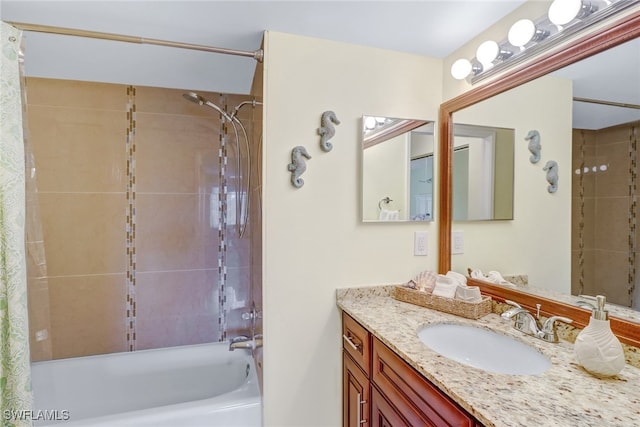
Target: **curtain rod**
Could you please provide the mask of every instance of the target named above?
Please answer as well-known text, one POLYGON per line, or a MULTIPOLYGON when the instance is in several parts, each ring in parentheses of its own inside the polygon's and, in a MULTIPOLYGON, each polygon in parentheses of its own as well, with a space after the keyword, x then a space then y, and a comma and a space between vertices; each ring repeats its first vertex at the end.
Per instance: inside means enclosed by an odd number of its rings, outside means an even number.
POLYGON ((21 30, 28 31, 81 37, 124 42, 140 44, 146 44, 195 50, 240 56, 250 57, 262 63, 264 54, 262 49, 254 51, 246 51, 215 47, 209 46, 155 39, 124 35, 59 27, 33 24, 14 22, 6 22, 21 30))
POLYGON ((599 100, 593 99, 574 97, 573 100, 578 102, 591 103, 612 106, 626 108, 636 109, 640 109, 640 105, 634 104, 620 103, 616 102, 599 100))

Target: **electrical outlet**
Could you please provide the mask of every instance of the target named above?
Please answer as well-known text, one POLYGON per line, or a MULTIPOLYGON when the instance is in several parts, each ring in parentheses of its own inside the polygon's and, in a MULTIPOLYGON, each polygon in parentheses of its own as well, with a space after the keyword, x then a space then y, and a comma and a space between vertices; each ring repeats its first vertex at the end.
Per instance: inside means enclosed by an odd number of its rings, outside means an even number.
POLYGON ((464 252, 464 236, 463 231, 454 231, 452 232, 452 236, 451 253, 454 254, 463 254, 464 252))
POLYGON ((424 231, 416 231, 414 235, 414 255, 419 256, 426 256, 428 253, 428 233, 424 231))

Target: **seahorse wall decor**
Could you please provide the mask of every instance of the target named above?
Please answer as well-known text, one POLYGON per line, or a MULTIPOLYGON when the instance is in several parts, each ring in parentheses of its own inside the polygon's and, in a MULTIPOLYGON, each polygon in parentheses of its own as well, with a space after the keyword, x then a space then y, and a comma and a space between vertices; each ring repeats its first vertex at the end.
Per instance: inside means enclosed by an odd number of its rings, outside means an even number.
POLYGON ((556 161, 551 160, 546 163, 543 169, 546 173, 546 178, 549 184, 548 189, 547 187, 549 193, 555 193, 558 188, 558 165, 556 161))
POLYGON ((533 154, 529 158, 531 163, 536 164, 541 158, 541 150, 540 135, 537 130, 530 130, 524 140, 529 141, 528 146, 529 151, 533 154))
POLYGON ((304 159, 311 159, 311 157, 308 153, 305 147, 301 146, 297 146, 292 149, 291 156, 291 163, 287 167, 291 174, 291 182, 293 186, 297 188, 301 188, 304 184, 304 180, 300 177, 306 170, 306 163, 304 159))
POLYGON ((335 134, 335 129, 334 124, 338 125, 341 123, 337 118, 336 114, 332 111, 325 111, 321 117, 321 126, 316 130, 321 137, 320 146, 323 151, 328 152, 332 150, 333 146, 332 144, 328 142, 335 134))

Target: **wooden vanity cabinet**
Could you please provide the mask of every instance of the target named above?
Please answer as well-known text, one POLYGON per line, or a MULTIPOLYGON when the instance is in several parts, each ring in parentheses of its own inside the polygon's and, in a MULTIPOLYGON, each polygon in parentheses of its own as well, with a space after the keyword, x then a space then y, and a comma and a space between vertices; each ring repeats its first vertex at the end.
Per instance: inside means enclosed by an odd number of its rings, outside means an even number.
POLYGON ((482 427, 480 423, 402 359, 348 315, 343 312, 343 427, 414 427, 431 426, 482 427))

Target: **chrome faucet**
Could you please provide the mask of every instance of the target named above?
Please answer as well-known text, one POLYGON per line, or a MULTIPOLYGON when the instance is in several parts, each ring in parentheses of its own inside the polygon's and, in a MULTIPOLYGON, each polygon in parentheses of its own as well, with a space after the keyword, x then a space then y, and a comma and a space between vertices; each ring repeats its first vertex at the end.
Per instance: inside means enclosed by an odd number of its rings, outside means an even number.
POLYGON ((550 316, 541 326, 539 319, 539 315, 540 305, 536 305, 538 310, 535 317, 528 311, 513 301, 505 300, 506 303, 514 307, 504 312, 501 316, 505 319, 514 319, 513 327, 518 330, 528 335, 530 335, 548 342, 555 343, 559 342, 556 327, 556 321, 561 321, 567 323, 572 323, 571 319, 560 316, 550 316))
POLYGON ((256 334, 254 338, 252 339, 246 336, 238 336, 231 339, 229 345, 229 351, 232 351, 236 349, 243 349, 254 350, 260 347, 262 347, 263 343, 262 334, 256 334))
POLYGON ((263 346, 263 335, 255 333, 256 329, 257 319, 262 319, 262 313, 256 310, 255 302, 252 302, 251 310, 248 312, 242 313, 242 320, 250 320, 250 337, 248 336, 242 335, 232 338, 229 343, 229 351, 232 351, 236 349, 246 349, 252 351, 263 346))

